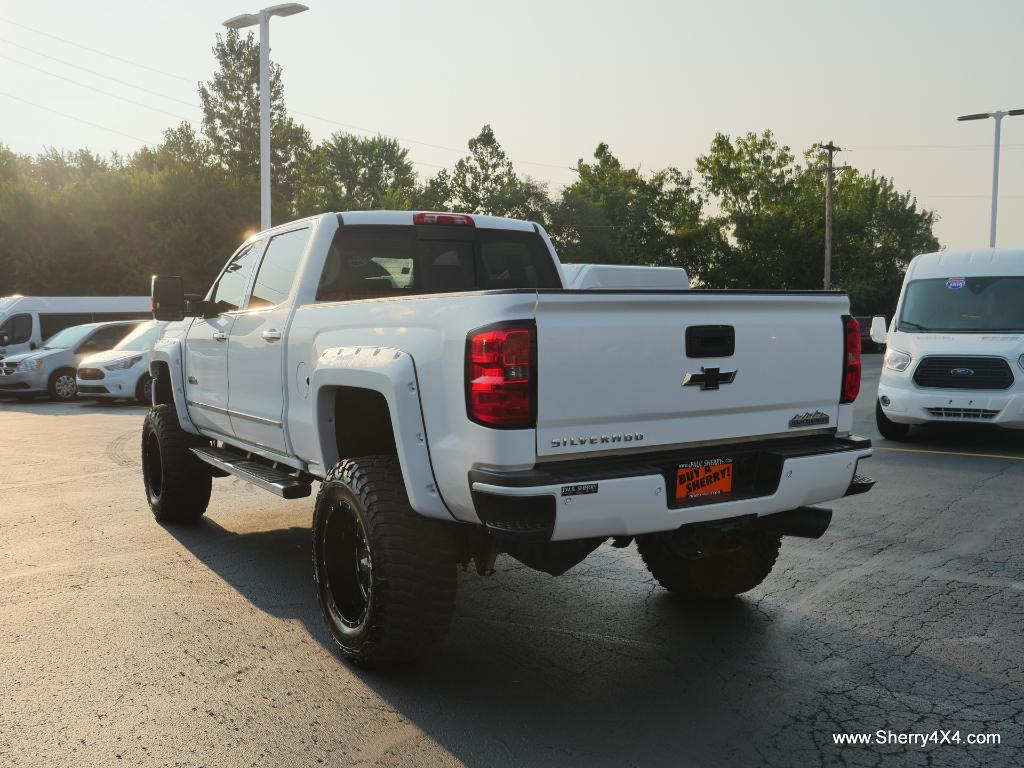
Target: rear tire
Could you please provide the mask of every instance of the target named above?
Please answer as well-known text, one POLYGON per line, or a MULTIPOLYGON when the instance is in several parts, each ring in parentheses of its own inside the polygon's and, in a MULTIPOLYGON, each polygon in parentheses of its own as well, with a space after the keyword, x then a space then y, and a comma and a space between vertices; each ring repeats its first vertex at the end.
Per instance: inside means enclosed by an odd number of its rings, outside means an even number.
POLYGON ((391 456, 372 456, 340 461, 326 476, 317 497, 312 526, 314 579, 323 616, 341 653, 351 661, 369 667, 412 661, 443 639, 449 628, 454 608, 457 582, 454 537, 448 524, 421 516, 409 506, 398 458, 391 456))
POLYGON ((77 391, 76 370, 68 368, 64 368, 56 371, 52 374, 48 383, 48 393, 51 399, 62 402, 68 402, 75 399, 77 395, 77 391))
POLYGON ((884 412, 880 402, 876 401, 876 409, 875 413, 877 429, 884 439, 895 441, 900 441, 907 438, 911 425, 894 422, 888 419, 884 412))
POLYGON ((705 530, 699 538, 682 530, 668 533, 650 535, 638 538, 638 548, 645 565, 661 586, 675 594, 689 599, 704 600, 720 600, 729 598, 750 590, 762 583, 774 567, 781 544, 781 535, 760 531, 741 531, 717 532, 705 530))
POLYGON ((142 432, 142 463, 144 484, 150 508, 157 520, 166 523, 194 522, 203 515, 208 505, 212 487, 212 477, 208 466, 191 452, 189 448, 209 445, 209 441, 186 432, 181 427, 173 405, 160 405, 150 410, 145 419, 142 432))

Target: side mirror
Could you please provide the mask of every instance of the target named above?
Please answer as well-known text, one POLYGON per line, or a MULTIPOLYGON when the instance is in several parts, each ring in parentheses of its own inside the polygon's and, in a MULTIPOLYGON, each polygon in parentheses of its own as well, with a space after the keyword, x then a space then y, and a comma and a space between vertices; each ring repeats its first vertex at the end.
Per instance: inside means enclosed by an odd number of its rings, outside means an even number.
POLYGON ((29 343, 29 347, 31 351, 35 351, 38 347, 37 343, 33 341, 29 343))
POLYGON ((151 286, 151 301, 154 319, 164 321, 181 321, 184 317, 185 302, 182 277, 176 276, 153 276, 151 286))
POLYGON ((877 344, 886 344, 888 331, 887 332, 886 321, 883 316, 874 316, 871 323, 870 334, 871 340, 877 344))
POLYGON ((0 346, 7 346, 9 343, 9 337, 7 333, 2 333, 0 336, 0 346))

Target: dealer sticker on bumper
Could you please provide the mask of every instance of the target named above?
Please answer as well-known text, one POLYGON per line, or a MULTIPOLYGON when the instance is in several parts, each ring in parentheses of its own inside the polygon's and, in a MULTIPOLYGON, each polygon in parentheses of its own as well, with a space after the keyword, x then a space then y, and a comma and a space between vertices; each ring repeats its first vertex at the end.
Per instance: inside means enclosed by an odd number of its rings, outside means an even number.
POLYGON ((676 500, 683 500, 731 493, 733 486, 733 459, 716 458, 700 460, 685 463, 678 466, 676 478, 676 500))

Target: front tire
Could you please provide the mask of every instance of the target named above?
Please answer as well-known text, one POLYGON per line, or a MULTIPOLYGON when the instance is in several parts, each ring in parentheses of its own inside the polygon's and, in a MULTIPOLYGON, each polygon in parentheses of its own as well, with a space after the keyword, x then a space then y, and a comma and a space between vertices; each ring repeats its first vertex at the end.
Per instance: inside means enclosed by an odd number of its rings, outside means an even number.
POLYGON ((153 378, 146 372, 140 379, 136 387, 135 396, 136 401, 145 405, 152 405, 152 396, 153 378))
POLYGON ((321 610, 337 646, 347 659, 364 666, 381 666, 414 660, 446 636, 454 610, 456 587, 456 561, 451 530, 445 523, 422 517, 409 506, 399 462, 393 455, 341 460, 325 477, 316 501, 312 528, 314 577, 321 610))
POLYGON ((197 521, 204 513, 208 505, 212 487, 212 477, 208 466, 193 454, 189 448, 210 444, 206 440, 186 432, 181 428, 173 405, 164 404, 151 409, 144 422, 142 433, 142 468, 147 500, 155 518, 162 523, 180 523, 197 521))
POLYGON ((910 425, 894 422, 888 419, 884 412, 880 402, 876 401, 876 409, 875 413, 876 421, 876 427, 884 439, 895 441, 900 441, 906 439, 910 429, 910 425))
POLYGON ((763 582, 774 567, 781 544, 781 535, 760 531, 740 531, 722 532, 703 530, 688 532, 684 530, 646 536, 638 539, 638 548, 645 566, 663 588, 684 598, 702 600, 720 600, 730 598, 754 588, 763 582))
POLYGON ((65 368, 56 371, 52 374, 48 383, 48 393, 51 399, 62 402, 67 402, 75 399, 77 395, 77 388, 76 373, 75 369, 65 368))

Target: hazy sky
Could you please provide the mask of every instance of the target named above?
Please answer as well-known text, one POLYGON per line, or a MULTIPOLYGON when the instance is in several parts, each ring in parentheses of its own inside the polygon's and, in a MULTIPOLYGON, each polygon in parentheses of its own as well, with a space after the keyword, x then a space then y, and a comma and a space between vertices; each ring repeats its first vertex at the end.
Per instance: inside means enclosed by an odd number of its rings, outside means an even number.
MULTIPOLYGON (((669 164, 689 170, 717 131, 734 134, 769 128, 799 155, 811 142, 832 139, 847 149, 839 159, 866 171, 876 168, 940 215, 936 233, 947 248, 986 246, 990 213, 992 122, 956 123, 957 114, 1024 107, 1024 64, 1019 39, 1024 26, 1024 1, 815 1, 739 2, 520 0, 516 3, 305 0, 311 11, 271 23, 272 57, 283 66, 288 109, 318 138, 348 126, 404 139, 422 177, 464 155, 466 140, 489 122, 519 170, 558 189, 574 178, 568 167, 604 140, 624 162, 652 170, 669 164)), ((129 152, 160 140, 163 129, 186 118, 200 124, 195 83, 210 76, 214 65, 210 48, 224 18, 259 9, 236 0, 137 2, 0 0, 0 142, 19 152, 36 153, 47 147, 129 152), (90 90, 87 86, 148 105, 152 110, 90 90)), ((1024 245, 1024 116, 1004 120, 999 245, 1024 245)))

